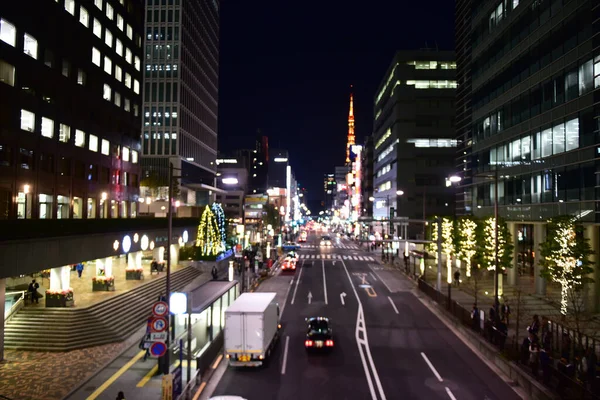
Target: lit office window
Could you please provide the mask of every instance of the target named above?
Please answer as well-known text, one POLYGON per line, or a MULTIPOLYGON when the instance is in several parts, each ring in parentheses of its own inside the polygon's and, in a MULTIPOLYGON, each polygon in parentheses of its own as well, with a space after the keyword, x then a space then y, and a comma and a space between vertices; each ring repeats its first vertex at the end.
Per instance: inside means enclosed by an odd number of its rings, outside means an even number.
POLYGON ((566 151, 573 150, 579 148, 579 123, 578 119, 574 119, 566 122, 565 126, 566 128, 566 151))
POLYGON ((519 4, 520 0, 512 0, 513 5, 513 9, 515 9, 519 4))
POLYGON ((75 146, 80 147, 84 147, 85 145, 85 132, 76 129, 75 132, 75 146))
POLYGON ((38 55, 38 43, 36 39, 32 36, 26 33, 24 35, 24 47, 23 49, 24 53, 30 56, 35 59, 37 59, 38 55))
POLYGON ((134 89, 133 89, 136 94, 139 94, 140 90, 140 84, 138 80, 134 80, 134 89))
POLYGON ((104 58, 104 70, 107 74, 111 75, 112 73, 112 62, 110 58, 106 56, 104 58))
POLYGON ((122 150, 122 157, 123 161, 129 161, 130 151, 131 150, 127 147, 123 147, 122 150))
POLYGON ((115 91, 114 98, 114 104, 118 107, 122 106, 121 105, 121 97, 120 93, 116 92, 115 91))
POLYGON ((73 0, 65 0, 65 2, 64 6, 66 11, 73 15, 75 14, 75 1, 73 0))
POLYGON ((103 0, 94 0, 94 3, 98 9, 99 8, 101 11, 102 9, 103 4, 103 0))
POLYGON ((111 88, 108 84, 104 84, 103 89, 103 98, 108 101, 111 101, 111 88))
POLYGON ((130 64, 132 63, 132 52, 127 48, 126 47, 125 52, 126 56, 125 57, 127 62, 130 64))
POLYGON ((101 62, 101 54, 99 50, 95 48, 92 48, 92 61, 96 66, 100 66, 101 62))
POLYGON ((127 98, 125 98, 124 101, 124 110, 126 111, 130 111, 130 100, 127 98))
POLYGON ((116 18, 117 20, 117 27, 122 31, 123 31, 124 23, 124 21, 122 17, 121 17, 118 13, 116 18))
POLYGON ((11 86, 14 86, 15 74, 15 67, 12 65, 1 60, 0 61, 0 82, 7 84, 11 86))
POLYGON ((134 61, 134 66, 137 71, 140 71, 141 67, 141 65, 140 58, 137 56, 135 56, 134 61))
POLYGON ((97 152, 98 150, 98 137, 94 135, 90 134, 88 137, 88 147, 90 151, 97 152))
POLYGON ((102 139, 101 146, 101 154, 109 156, 110 147, 110 143, 108 140, 104 139, 102 139))
POLYGON ((107 46, 112 48, 113 35, 112 34, 108 28, 106 28, 105 31, 105 43, 107 46))
POLYGON ((54 132, 54 121, 51 119, 44 117, 42 117, 41 126, 41 135, 48 138, 53 138, 54 132))
POLYGON ((80 85, 85 85, 86 79, 86 75, 84 71, 80 69, 78 69, 77 82, 80 85))
POLYGON ((115 46, 116 52, 119 56, 123 56, 123 47, 122 42, 118 39, 116 39, 115 46))
POLYGON ((106 16, 111 20, 113 20, 114 16, 114 11, 113 7, 109 4, 107 2, 106 9, 106 16))
POLYGON ((118 81, 122 81, 122 70, 120 66, 116 65, 115 66, 115 77, 118 81))
POLYGON ((134 150, 132 150, 131 153, 131 160, 134 164, 138 163, 138 152, 134 150))
POLYGON ((70 139, 70 128, 69 126, 64 124, 60 124, 59 127, 59 141, 64 143, 68 143, 70 139))
POLYGON ((80 6, 79 22, 86 27, 89 27, 89 16, 88 12, 84 7, 80 6))
POLYGON ((133 40, 133 32, 132 28, 128 23, 127 28, 127 37, 132 40, 133 40))
POLYGON ((20 126, 22 130, 27 130, 25 131, 33 132, 35 128, 35 114, 29 111, 21 109, 21 115, 20 126))
POLYGON ((0 40, 14 47, 16 43, 16 29, 14 25, 10 23, 6 20, 0 18, 0 40))
POLYGON ((125 85, 129 88, 131 88, 132 84, 132 82, 131 75, 129 73, 125 73, 125 85))
POLYGON ((102 34, 102 26, 100 22, 100 21, 95 18, 94 17, 93 24, 93 32, 97 37, 101 38, 102 34))

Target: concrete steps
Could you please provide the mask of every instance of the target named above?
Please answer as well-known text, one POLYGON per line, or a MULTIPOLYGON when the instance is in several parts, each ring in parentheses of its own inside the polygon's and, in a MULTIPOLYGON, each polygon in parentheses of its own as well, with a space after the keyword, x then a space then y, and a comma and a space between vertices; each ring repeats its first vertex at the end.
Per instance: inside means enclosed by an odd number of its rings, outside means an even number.
MULTIPOLYGON (((159 295, 164 294, 166 276, 153 280, 127 292, 85 308, 22 308, 5 326, 5 348, 10 349, 37 351, 67 351, 121 341, 127 338, 144 325, 151 312, 151 306, 157 299, 159 295)), ((171 287, 173 291, 178 291, 203 273, 194 267, 187 267, 171 274, 171 287)), ((209 281, 211 275, 206 274, 209 281)))

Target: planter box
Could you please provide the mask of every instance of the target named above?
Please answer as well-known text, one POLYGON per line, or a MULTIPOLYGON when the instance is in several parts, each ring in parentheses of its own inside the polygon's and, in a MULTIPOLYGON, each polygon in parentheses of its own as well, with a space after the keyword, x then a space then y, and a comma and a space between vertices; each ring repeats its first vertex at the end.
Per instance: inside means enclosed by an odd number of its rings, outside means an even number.
POLYGON ((126 271, 126 280, 140 280, 144 279, 143 272, 144 271, 126 271))
POLYGON ((74 301, 73 296, 67 296, 59 295, 61 296, 51 295, 46 295, 46 297, 45 306, 49 308, 62 307, 71 307, 74 305, 74 301))
POLYGON ((108 284, 104 282, 94 282, 93 280, 93 291, 114 291, 115 289, 114 283, 110 284, 108 284))

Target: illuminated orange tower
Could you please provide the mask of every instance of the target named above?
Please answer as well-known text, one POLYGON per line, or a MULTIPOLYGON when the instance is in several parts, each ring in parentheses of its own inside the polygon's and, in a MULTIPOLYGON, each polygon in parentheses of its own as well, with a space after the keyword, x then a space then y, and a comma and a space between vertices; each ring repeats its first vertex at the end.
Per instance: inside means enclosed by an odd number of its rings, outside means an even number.
MULTIPOLYGON (((348 135, 347 139, 346 160, 346 164, 350 164, 350 152, 351 146, 355 145, 355 134, 354 125, 353 102, 353 94, 351 91, 350 98, 350 106, 348 122, 348 135)), ((352 89, 352 84, 351 87, 352 89)))

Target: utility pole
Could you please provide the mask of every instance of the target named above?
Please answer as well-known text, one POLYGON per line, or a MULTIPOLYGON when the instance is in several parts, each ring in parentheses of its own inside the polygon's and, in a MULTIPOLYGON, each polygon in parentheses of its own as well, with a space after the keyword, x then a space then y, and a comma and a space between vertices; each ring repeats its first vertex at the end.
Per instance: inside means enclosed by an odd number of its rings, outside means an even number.
POLYGON ((437 228, 437 282, 436 287, 437 285, 437 291, 441 293, 442 281, 442 220, 441 216, 436 218, 437 228))
MULTIPOLYGON (((167 247, 166 251, 167 255, 166 280, 166 300, 170 307, 171 281, 170 283, 171 273, 171 252, 172 230, 172 205, 173 183, 173 164, 169 162, 168 196, 168 211, 167 215, 168 223, 168 228, 167 247)), ((172 318, 171 320, 170 309, 167 320, 167 333, 166 346, 167 350, 165 354, 164 374, 170 374, 170 354, 171 332, 172 318)))
POLYGON ((495 169, 494 188, 494 221, 495 243, 495 253, 494 294, 494 302, 496 309, 496 318, 498 318, 499 304, 499 281, 500 277, 498 273, 502 271, 499 267, 499 260, 498 256, 499 250, 499 240, 498 236, 499 232, 498 225, 498 196, 498 170, 497 165, 495 169))

